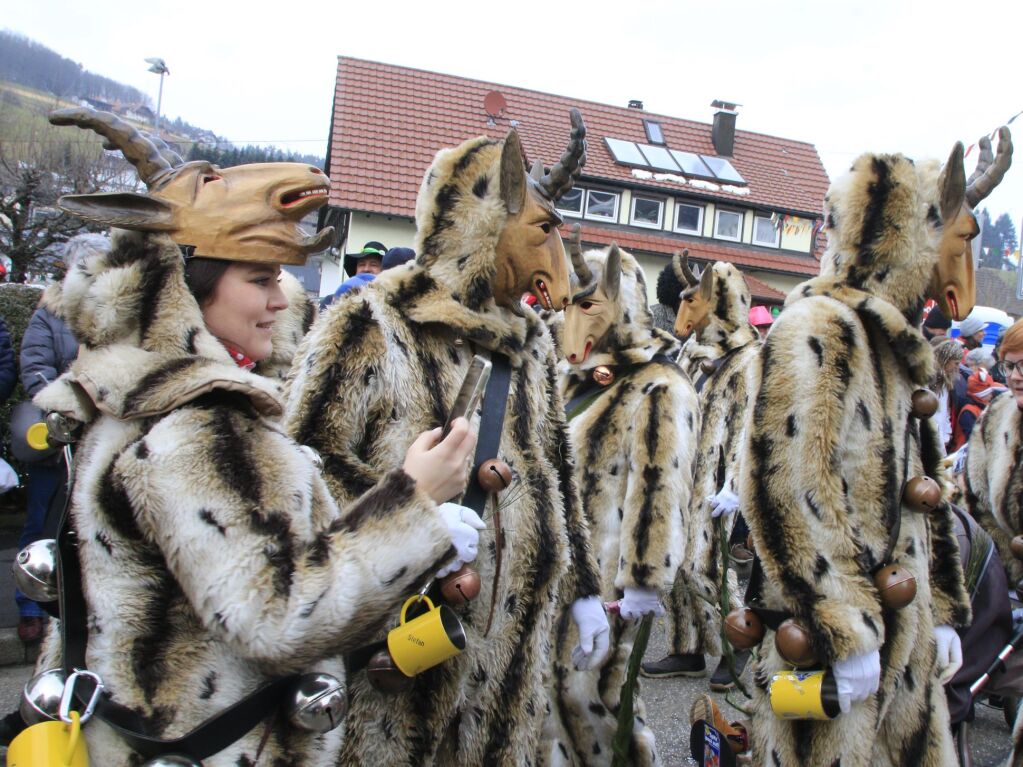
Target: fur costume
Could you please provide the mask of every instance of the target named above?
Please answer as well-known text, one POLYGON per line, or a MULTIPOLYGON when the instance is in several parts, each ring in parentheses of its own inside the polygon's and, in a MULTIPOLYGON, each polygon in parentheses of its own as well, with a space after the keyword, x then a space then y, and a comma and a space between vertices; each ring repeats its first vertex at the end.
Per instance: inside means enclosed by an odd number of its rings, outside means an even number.
MULTIPOLYGON (((601 345, 579 365, 560 364, 563 398, 567 402, 591 385, 591 374, 597 365, 613 366, 617 379, 569 423, 576 478, 600 570, 601 595, 607 602, 621 598, 625 587, 655 588, 666 599, 682 557, 683 509, 688 508, 699 409, 692 385, 672 361, 677 355, 679 344, 671 334, 653 328, 642 270, 631 255, 621 250, 621 274, 617 312, 601 345)), ((599 673, 575 671, 568 657, 560 657, 555 667, 551 708, 558 732, 551 745, 551 764, 610 765, 620 695, 639 622, 613 619, 610 652, 599 673)), ((644 724, 645 710, 638 694, 634 700, 636 722, 630 752, 630 765, 658 764, 652 731, 644 724)), ((592 251, 583 255, 595 274, 602 274, 607 263, 607 251, 592 251)))
MULTIPOLYGON (((223 345, 206 330, 198 306, 185 284, 179 248, 164 236, 118 232, 109 254, 82 262, 65 278, 61 310, 83 347, 71 369, 37 396, 36 403, 87 423, 76 451, 76 479, 70 511, 78 538, 89 629, 88 668, 99 675, 116 702, 139 711, 150 736, 177 738, 280 674, 317 670, 345 679, 341 654, 365 642, 390 616, 390 604, 416 586, 420 575, 451 555, 450 539, 432 501, 402 471, 391 472, 340 513, 307 451, 270 421, 283 411, 274 382, 236 367, 223 345)), ((332 765, 336 762, 344 728, 318 736, 297 730, 278 716, 259 760, 268 764, 332 765)), ((84 728, 92 763, 112 767, 136 766, 142 761, 98 718, 84 728)), ((209 767, 255 763, 264 725, 203 763, 209 767)), ((58 632, 53 631, 38 668, 59 665, 58 632)))
MULTIPOLYGON (((676 654, 702 654, 721 655, 721 620, 715 607, 720 601, 720 544, 707 499, 725 487, 736 492, 744 423, 757 387, 757 357, 761 346, 758 332, 748 321, 750 292, 740 271, 730 263, 717 262, 709 266, 713 275, 713 290, 708 324, 684 344, 678 363, 694 382, 702 383, 699 392, 701 418, 692 496, 686 523, 684 566, 679 569, 671 595, 669 651, 676 654), (702 366, 716 364, 712 373, 705 373, 702 366), (720 485, 718 477, 724 468, 724 482, 720 485)), ((741 604, 734 572, 729 568, 728 577, 733 609, 741 604)))
POLYGON ((929 515, 901 509, 901 530, 889 561, 907 567, 918 582, 915 600, 900 611, 883 610, 871 574, 884 561, 891 527, 899 517, 903 482, 921 473, 940 478, 941 447, 930 419, 916 420, 909 414, 912 392, 931 383, 933 361, 930 347, 918 329, 942 231, 937 162, 914 163, 900 155, 865 155, 830 189, 827 201, 830 236, 820 275, 795 289, 766 339, 759 359, 761 379, 750 421, 739 496, 766 574, 762 605, 796 616, 808 626, 814 648, 823 665, 879 648, 881 663, 880 691, 830 722, 781 720, 772 713, 767 690, 772 673, 785 667, 768 630, 754 672, 753 762, 758 764, 819 766, 948 765, 955 763, 944 692, 936 680, 934 626, 945 623, 958 628, 970 622, 970 609, 949 507, 945 503, 929 515))
MULTIPOLYGON (((352 675, 347 735, 341 765, 532 765, 546 712, 545 685, 555 641, 569 643, 576 631, 564 604, 599 593, 598 578, 576 493, 550 335, 539 318, 524 305, 515 310, 496 306, 493 293, 498 239, 508 218, 499 187, 502 142, 478 138, 439 153, 425 176, 417 202, 417 262, 383 272, 357 294, 327 309, 303 342, 293 372, 285 421, 288 432, 322 452, 329 488, 340 504, 360 494, 402 461, 406 449, 418 434, 444 422, 476 348, 506 354, 511 362, 511 379, 499 455, 514 471, 512 486, 487 502, 479 556, 473 565, 481 574, 482 591, 459 615, 468 640, 462 654, 416 677, 411 692, 385 696, 369 685, 363 672, 352 675)), ((397 619, 402 599, 392 601, 392 616, 397 619)))

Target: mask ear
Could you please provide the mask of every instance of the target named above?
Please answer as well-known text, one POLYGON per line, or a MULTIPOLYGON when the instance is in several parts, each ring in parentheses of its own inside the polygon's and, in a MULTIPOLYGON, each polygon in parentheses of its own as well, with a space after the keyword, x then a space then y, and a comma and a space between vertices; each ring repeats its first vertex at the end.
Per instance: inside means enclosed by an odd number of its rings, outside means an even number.
POLYGON ((167 203, 141 194, 140 193, 103 193, 84 195, 66 195, 61 197, 58 204, 64 210, 81 218, 108 226, 143 231, 169 231, 173 229, 172 216, 172 209, 167 203))
POLYGON ((957 142, 953 148, 949 158, 941 173, 939 181, 942 219, 946 222, 953 220, 959 212, 964 201, 966 193, 966 182, 964 166, 964 151, 962 142, 957 142))
POLYGON ((621 254, 617 244, 612 243, 609 250, 604 269, 603 278, 603 287, 605 295, 611 300, 617 300, 620 289, 621 275, 622 268, 621 261, 621 254))
POLYGON ((522 153, 520 141, 516 131, 510 130, 505 140, 501 158, 501 164, 500 187, 502 199, 508 212, 514 215, 519 213, 524 206, 527 180, 522 157, 522 153))
POLYGON ((704 301, 710 301, 713 293, 713 269, 710 263, 704 269, 700 278, 700 294, 704 301))

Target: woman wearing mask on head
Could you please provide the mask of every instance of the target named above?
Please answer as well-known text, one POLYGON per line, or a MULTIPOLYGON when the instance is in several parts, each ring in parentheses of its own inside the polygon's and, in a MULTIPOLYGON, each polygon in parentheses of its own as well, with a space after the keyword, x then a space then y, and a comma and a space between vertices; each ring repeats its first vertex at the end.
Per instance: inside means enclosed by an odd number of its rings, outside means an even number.
MULTIPOLYGON (((295 222, 324 201, 328 180, 317 168, 285 162, 220 169, 205 163, 174 164, 174 156, 121 128, 117 117, 70 109, 75 124, 94 129, 117 142, 150 187, 150 194, 62 198, 64 208, 103 223, 141 230, 114 233, 112 250, 71 271, 64 283, 61 311, 81 344, 81 353, 68 372, 36 396, 37 405, 84 423, 77 450, 70 519, 77 536, 88 631, 83 664, 102 678, 110 705, 133 712, 132 722, 149 738, 176 739, 284 675, 320 672, 344 680, 343 654, 358 648, 393 617, 389 608, 453 560, 473 560, 480 523, 467 510, 440 504, 463 489, 465 462, 476 440, 463 418, 441 442, 439 429, 421 434, 398 465, 347 507, 337 508, 320 475, 315 454, 287 437, 274 422, 283 409, 275 382, 248 370, 272 359, 275 324, 288 303, 279 283, 281 263, 298 264, 325 239, 305 236, 295 222), (201 255, 183 262, 179 248, 201 255)), ((310 732, 286 714, 288 698, 273 701, 253 728, 210 753, 189 753, 208 767, 284 760, 305 765, 334 765, 344 729, 310 732)), ((110 726, 102 708, 83 730, 92 763, 120 767, 142 763, 136 746, 110 726)), ((39 668, 52 668, 65 663, 56 632, 51 632, 39 668)))

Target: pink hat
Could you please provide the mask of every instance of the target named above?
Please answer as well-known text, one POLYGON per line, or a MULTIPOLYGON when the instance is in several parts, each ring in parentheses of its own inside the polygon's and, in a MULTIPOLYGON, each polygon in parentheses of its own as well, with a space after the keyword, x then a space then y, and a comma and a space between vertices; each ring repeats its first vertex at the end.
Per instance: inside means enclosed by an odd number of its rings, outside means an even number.
POLYGON ((773 318, 769 310, 764 306, 758 306, 751 307, 749 314, 749 322, 755 326, 769 325, 773 323, 773 318))

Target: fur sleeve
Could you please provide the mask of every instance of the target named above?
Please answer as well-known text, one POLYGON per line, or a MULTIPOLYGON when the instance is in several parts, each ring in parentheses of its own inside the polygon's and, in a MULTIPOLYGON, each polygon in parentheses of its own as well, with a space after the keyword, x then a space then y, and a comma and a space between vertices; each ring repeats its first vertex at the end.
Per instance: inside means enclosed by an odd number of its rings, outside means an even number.
POLYGON ((620 559, 615 581, 616 588, 639 587, 662 590, 671 588, 681 559, 681 525, 683 517, 681 509, 688 509, 692 490, 693 459, 696 440, 687 425, 698 418, 695 394, 681 376, 661 377, 650 385, 645 385, 632 420, 633 428, 625 501, 620 533, 620 559), (692 419, 686 417, 686 413, 693 413, 692 419))
POLYGON ((170 570, 207 629, 223 637, 240 655, 290 668, 360 646, 382 627, 394 605, 450 554, 450 540, 432 501, 401 470, 388 473, 369 491, 339 512, 306 451, 265 422, 227 406, 182 409, 161 420, 146 436, 119 456, 115 475, 124 488, 143 533, 158 545, 170 570))
POLYGON ((859 545, 858 520, 847 499, 847 481, 842 472, 849 449, 862 449, 848 432, 856 420, 847 409, 855 407, 841 387, 856 387, 855 370, 870 376, 871 364, 866 342, 852 313, 808 299, 790 307, 768 337, 759 359, 760 385, 747 429, 747 442, 741 462, 741 507, 752 529, 767 579, 779 590, 784 609, 807 623, 817 652, 826 663, 879 648, 883 642, 884 622, 876 588, 857 562, 859 545))

